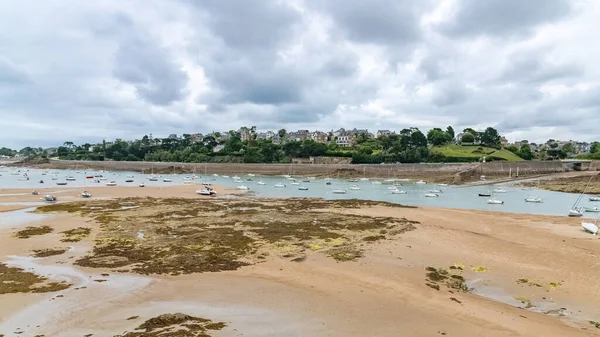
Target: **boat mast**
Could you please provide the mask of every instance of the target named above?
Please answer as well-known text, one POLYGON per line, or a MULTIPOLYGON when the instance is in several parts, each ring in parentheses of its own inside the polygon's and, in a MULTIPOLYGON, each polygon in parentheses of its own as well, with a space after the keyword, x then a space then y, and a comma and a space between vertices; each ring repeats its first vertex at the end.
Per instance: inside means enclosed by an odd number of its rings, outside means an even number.
POLYGON ((591 176, 588 182, 581 193, 572 207, 574 209, 576 206, 581 200, 593 178, 593 176, 591 176))

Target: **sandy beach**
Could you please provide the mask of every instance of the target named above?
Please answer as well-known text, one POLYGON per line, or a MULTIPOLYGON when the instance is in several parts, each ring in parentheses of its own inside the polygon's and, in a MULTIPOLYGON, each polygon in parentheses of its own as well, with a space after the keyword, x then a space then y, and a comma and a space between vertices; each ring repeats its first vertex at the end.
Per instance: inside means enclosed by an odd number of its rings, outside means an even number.
MULTIPOLYGON (((388 204, 290 201, 284 201, 221 197, 236 192, 217 187, 219 198, 204 198, 194 195, 194 186, 175 186, 163 188, 111 187, 88 188, 94 197, 84 202, 105 207, 109 215, 102 217, 85 206, 77 213, 26 213, 40 201, 30 190, 0 189, 0 241, 0 263, 71 285, 65 290, 42 293, 0 293, 0 336, 126 336, 147 320, 165 314, 181 313, 224 323, 224 327, 205 330, 209 336, 598 336, 600 332, 590 321, 600 322, 599 239, 582 231, 579 220, 570 218, 421 207, 417 208, 396 207, 388 204), (215 228, 197 223, 197 218, 185 212, 196 206, 203 221, 221 221, 218 230, 223 229, 228 218, 236 219, 231 226, 243 233, 263 233, 251 244, 252 252, 245 250, 236 260, 244 263, 232 267, 224 262, 219 264, 219 271, 154 273, 179 257, 161 255, 161 264, 139 258, 140 263, 117 267, 97 267, 103 263, 115 263, 91 252, 95 245, 111 236, 148 243, 149 247, 163 244, 162 238, 176 237, 188 240, 175 225, 196 230, 194 237, 215 228), (306 233, 292 227, 289 234, 241 223, 245 219, 299 221, 308 213, 323 225, 315 233, 325 239, 297 239, 306 233), (49 226, 52 232, 19 239, 16 234, 28 227, 49 226), (63 249, 65 253, 44 257, 32 257, 32 250, 63 249), (340 241, 360 252, 350 257, 335 252, 340 241), (89 234, 75 234, 77 241, 69 242, 65 231, 89 227, 89 234), (398 223, 379 228, 370 224, 384 220, 398 223), (118 206, 108 204, 107 198, 122 198, 118 206), (172 231, 163 237, 154 235, 164 227, 172 231), (345 225, 325 232, 336 221, 345 225), (163 225, 159 216, 167 214, 169 220, 163 225), (148 196, 161 198, 157 201, 143 201, 148 196), (288 234, 296 237, 289 245, 286 238, 288 234), (88 266, 82 266, 80 261, 87 256, 88 266), (128 203, 140 208, 123 207, 128 203)), ((40 195, 51 192, 61 201, 81 201, 79 189, 40 190, 40 195)), ((212 237, 213 245, 204 246, 203 251, 216 247, 222 238, 212 237)), ((202 268, 199 264, 190 263, 186 268, 202 268)))

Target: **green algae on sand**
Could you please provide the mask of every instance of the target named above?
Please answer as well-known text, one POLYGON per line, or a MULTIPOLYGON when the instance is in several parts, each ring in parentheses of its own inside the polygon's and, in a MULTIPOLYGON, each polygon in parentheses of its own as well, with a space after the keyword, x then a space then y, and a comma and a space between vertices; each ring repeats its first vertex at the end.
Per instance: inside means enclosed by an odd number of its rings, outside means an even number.
POLYGON ((364 256, 364 251, 356 247, 362 242, 374 242, 386 239, 392 239, 408 231, 416 229, 416 222, 401 218, 358 215, 347 212, 356 208, 377 206, 402 207, 394 204, 355 200, 291 199, 219 199, 207 200, 200 203, 184 198, 126 198, 114 200, 99 200, 49 205, 38 208, 37 212, 48 212, 63 211, 89 217, 100 224, 100 230, 95 239, 95 246, 88 255, 76 261, 77 265, 99 268, 118 268, 127 267, 129 271, 144 274, 172 274, 214 272, 232 270, 264 260, 271 255, 302 262, 310 250, 324 254, 338 261, 352 261, 364 256), (138 237, 140 232, 144 233, 143 238, 138 237))
POLYGON ((41 226, 29 226, 22 230, 18 231, 15 235, 17 238, 24 239, 30 238, 31 236, 42 235, 47 234, 53 232, 53 228, 49 226, 45 225, 41 226))
POLYGON ((37 258, 49 257, 50 256, 60 255, 64 253, 69 250, 66 248, 49 248, 51 249, 47 249, 33 250, 32 255, 37 258))
POLYGON ((196 317, 180 313, 174 314, 165 314, 149 319, 137 327, 134 331, 125 333, 124 335, 118 335, 114 337, 152 337, 156 336, 165 337, 179 337, 183 336, 190 337, 210 337, 209 332, 223 329, 227 325, 222 322, 214 322, 208 319, 196 317))

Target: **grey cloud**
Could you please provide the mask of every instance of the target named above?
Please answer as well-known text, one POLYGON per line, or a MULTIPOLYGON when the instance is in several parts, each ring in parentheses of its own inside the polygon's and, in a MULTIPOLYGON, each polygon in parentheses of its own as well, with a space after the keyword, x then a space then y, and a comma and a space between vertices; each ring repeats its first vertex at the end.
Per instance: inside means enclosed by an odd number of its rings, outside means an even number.
POLYGON ((129 38, 121 41, 115 57, 115 66, 113 72, 115 77, 134 86, 141 97, 154 104, 159 105, 167 105, 182 98, 185 95, 183 91, 186 85, 187 79, 187 75, 171 60, 171 56, 151 41, 138 38, 129 38))
POLYGON ((583 75, 583 71, 580 66, 573 64, 568 64, 554 63, 550 62, 545 59, 545 53, 543 50, 532 53, 530 52, 515 56, 509 59, 506 67, 500 76, 495 80, 499 82, 516 82, 539 83, 562 79, 574 78, 583 75))
POLYGON ((450 36, 472 37, 481 35, 504 36, 528 34, 533 28, 541 24, 555 21, 567 17, 571 12, 571 2, 567 0, 486 0, 460 0, 457 4, 458 8, 451 19, 436 27, 443 33, 450 36))
POLYGON ((251 48, 272 48, 291 35, 294 24, 298 22, 300 16, 294 9, 282 2, 266 0, 244 1, 235 1, 189 0, 189 2, 201 10, 208 13, 207 19, 212 33, 222 39, 229 47, 242 49, 251 48))
POLYGON ((11 84, 9 85, 21 84, 30 82, 30 76, 23 70, 11 62, 6 58, 0 56, 0 84, 11 84))
POLYGON ((435 86, 432 98, 432 102, 438 107, 440 107, 458 104, 464 102, 467 98, 467 92, 466 88, 464 84, 453 81, 449 81, 442 83, 435 86))
POLYGON ((345 36, 354 41, 362 43, 375 43, 389 45, 399 44, 417 41, 420 37, 419 21, 424 1, 417 2, 405 0, 375 0, 371 1, 353 0, 330 0, 312 4, 317 8, 328 14, 340 28, 345 36))

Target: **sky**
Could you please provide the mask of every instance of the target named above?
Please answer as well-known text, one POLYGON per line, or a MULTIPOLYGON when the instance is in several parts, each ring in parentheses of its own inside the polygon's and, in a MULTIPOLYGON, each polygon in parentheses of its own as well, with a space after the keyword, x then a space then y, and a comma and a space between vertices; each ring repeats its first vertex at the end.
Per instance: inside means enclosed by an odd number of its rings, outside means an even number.
POLYGON ((95 143, 105 139, 135 139, 151 133, 158 138, 173 133, 205 133, 255 125, 258 130, 277 130, 358 128, 398 130, 409 127, 429 128, 451 125, 456 129, 494 127, 511 141, 526 139, 539 143, 548 139, 591 141, 600 139, 600 31, 600 1, 594 0, 257 0, 114 0, 92 1, 68 0, 0 0, 0 146, 19 148, 25 146, 56 146, 66 141, 95 143))

